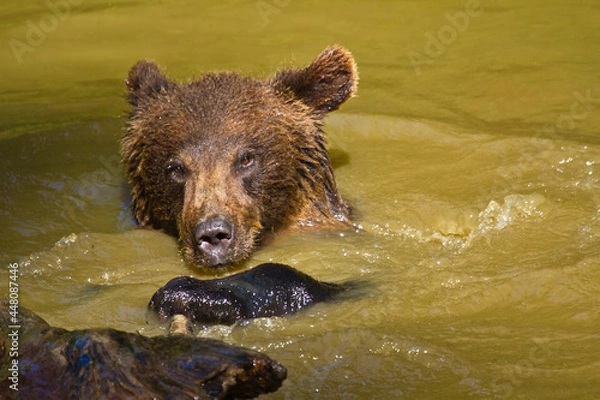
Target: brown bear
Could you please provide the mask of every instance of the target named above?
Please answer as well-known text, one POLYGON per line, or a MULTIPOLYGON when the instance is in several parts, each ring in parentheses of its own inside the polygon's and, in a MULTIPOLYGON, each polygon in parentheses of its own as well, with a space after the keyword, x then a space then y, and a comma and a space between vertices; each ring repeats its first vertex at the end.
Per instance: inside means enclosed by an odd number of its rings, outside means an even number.
POLYGON ((300 69, 286 69, 263 81, 231 72, 207 73, 198 80, 187 83, 177 83, 166 77, 152 61, 140 61, 132 68, 126 81, 129 102, 133 107, 122 144, 122 154, 132 192, 134 213, 139 225, 162 229, 178 238, 185 258, 188 262, 208 267, 219 267, 243 260, 278 231, 295 226, 340 227, 348 224, 350 210, 339 194, 321 128, 325 114, 336 109, 355 94, 358 78, 354 61, 348 50, 336 46, 327 48, 307 67, 300 69))

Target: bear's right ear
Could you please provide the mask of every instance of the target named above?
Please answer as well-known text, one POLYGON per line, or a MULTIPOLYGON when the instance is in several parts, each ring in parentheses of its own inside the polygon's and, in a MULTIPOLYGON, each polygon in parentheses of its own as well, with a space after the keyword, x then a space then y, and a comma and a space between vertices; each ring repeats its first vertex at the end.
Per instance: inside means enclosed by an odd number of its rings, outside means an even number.
POLYGON ((155 97, 158 94, 164 89, 166 89, 170 86, 171 81, 163 75, 157 65, 154 62, 143 60, 135 64, 131 69, 125 82, 128 89, 128 102, 134 106, 137 106, 142 99, 155 97))
POLYGON ((358 81, 358 74, 354 60, 350 52, 339 46, 327 47, 308 67, 297 70, 285 70, 278 73, 272 78, 271 83, 277 90, 290 90, 298 100, 324 114, 338 109, 340 105, 355 94, 358 81))

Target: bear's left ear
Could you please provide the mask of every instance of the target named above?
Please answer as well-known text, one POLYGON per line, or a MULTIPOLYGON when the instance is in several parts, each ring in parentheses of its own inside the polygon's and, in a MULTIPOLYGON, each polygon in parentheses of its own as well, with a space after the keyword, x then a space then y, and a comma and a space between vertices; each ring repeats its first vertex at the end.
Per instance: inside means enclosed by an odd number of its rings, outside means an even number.
POLYGON ((355 94, 358 81, 358 74, 354 60, 350 52, 339 46, 327 47, 307 68, 296 70, 285 70, 278 73, 272 78, 271 83, 277 90, 290 90, 298 100, 324 114, 338 109, 340 105, 355 94))

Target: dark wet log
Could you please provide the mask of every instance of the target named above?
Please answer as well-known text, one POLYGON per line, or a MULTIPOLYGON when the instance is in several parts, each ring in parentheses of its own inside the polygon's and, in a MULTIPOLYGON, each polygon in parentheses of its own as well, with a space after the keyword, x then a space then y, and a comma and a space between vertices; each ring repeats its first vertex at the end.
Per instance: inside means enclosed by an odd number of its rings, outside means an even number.
POLYGON ((194 338, 182 335, 150 338, 136 334, 110 329, 90 329, 71 331, 51 327, 39 317, 23 308, 19 308, 19 329, 13 329, 7 304, 0 302, 0 320, 2 331, 0 354, 0 398, 16 398, 17 393, 10 388, 13 359, 18 360, 18 399, 121 399, 252 398, 278 389, 286 376, 286 369, 266 356, 251 350, 230 346, 215 340, 194 338), (18 343, 18 358, 11 354, 12 345, 18 343), (14 331, 18 334, 18 340, 14 342, 8 334, 14 331))
POLYGON ((165 319, 180 313, 194 322, 210 324, 231 324, 245 319, 288 315, 315 303, 331 300, 350 285, 320 282, 294 268, 280 264, 266 263, 246 271, 222 279, 200 280, 190 277, 179 277, 172 280, 154 294, 149 305, 149 309, 165 319))

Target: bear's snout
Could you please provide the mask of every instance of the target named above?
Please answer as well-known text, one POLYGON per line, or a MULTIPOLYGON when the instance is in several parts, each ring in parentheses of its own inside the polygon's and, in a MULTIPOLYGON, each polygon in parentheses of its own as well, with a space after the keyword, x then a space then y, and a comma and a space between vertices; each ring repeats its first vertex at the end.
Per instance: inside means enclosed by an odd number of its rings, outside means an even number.
POLYGON ((196 225, 194 232, 198 248, 206 257, 211 265, 214 266, 221 264, 225 264, 228 260, 228 252, 234 237, 234 227, 232 223, 222 217, 218 217, 206 220, 196 225))

